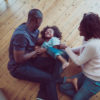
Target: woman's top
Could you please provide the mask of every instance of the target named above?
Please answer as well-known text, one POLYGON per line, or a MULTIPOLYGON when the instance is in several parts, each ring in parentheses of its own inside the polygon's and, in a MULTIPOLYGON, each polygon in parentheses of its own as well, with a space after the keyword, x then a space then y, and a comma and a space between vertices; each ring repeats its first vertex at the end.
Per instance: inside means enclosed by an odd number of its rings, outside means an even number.
POLYGON ((71 48, 70 47, 66 48, 66 51, 67 53, 74 63, 80 66, 81 64, 82 70, 84 75, 91 79, 95 80, 96 81, 100 81, 100 39, 93 39, 95 38, 91 39, 87 41, 86 40, 82 46, 80 46, 79 50, 80 48, 80 54, 79 56, 75 54, 71 48))

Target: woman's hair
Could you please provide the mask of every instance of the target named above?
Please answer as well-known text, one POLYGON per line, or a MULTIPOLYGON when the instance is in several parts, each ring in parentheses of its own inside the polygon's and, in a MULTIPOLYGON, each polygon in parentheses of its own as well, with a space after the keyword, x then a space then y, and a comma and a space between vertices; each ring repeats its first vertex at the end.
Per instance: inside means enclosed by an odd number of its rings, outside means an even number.
POLYGON ((48 28, 50 28, 54 30, 54 37, 56 37, 60 39, 61 39, 62 35, 62 34, 58 28, 59 27, 53 26, 49 27, 51 26, 47 26, 41 31, 41 35, 44 40, 45 38, 45 33, 48 28))
POLYGON ((80 25, 79 29, 80 27, 80 32, 84 34, 81 34, 84 36, 86 40, 88 40, 92 38, 100 38, 100 17, 98 15, 91 12, 90 13, 84 14, 83 18, 80 24, 80 25))

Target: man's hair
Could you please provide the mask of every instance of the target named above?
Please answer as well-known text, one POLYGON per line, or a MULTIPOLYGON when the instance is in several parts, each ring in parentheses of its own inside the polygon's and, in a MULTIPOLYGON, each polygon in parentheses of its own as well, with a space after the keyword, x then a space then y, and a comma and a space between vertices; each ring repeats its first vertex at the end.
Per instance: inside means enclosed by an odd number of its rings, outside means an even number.
POLYGON ((98 15, 91 12, 89 13, 85 14, 87 13, 85 13, 82 20, 80 24, 80 33, 81 31, 84 35, 84 36, 87 40, 93 38, 100 38, 100 17, 98 15))
POLYGON ((47 39, 45 37, 45 33, 48 28, 50 28, 54 30, 54 37, 56 37, 60 39, 61 39, 62 35, 62 34, 58 28, 57 26, 51 26, 53 27, 47 26, 41 31, 41 35, 43 39, 47 39))
POLYGON ((28 14, 28 21, 32 21, 38 18, 42 18, 43 17, 42 12, 38 9, 31 9, 28 14))

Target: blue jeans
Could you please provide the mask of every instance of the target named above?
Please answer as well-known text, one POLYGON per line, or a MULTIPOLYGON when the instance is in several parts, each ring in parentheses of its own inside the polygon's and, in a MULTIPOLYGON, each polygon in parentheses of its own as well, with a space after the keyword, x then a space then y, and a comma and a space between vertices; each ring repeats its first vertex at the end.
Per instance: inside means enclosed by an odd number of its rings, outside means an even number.
POLYGON ((65 51, 60 49, 52 48, 54 47, 51 47, 47 48, 47 53, 55 59, 57 59, 55 58, 59 55, 63 56, 68 62, 69 57, 65 51))
POLYGON ((83 75, 85 74, 82 73, 80 73, 76 75, 71 77, 72 78, 77 77, 78 79, 78 88, 79 88, 78 92, 76 92, 74 87, 71 83, 67 83, 61 84, 60 88, 61 92, 62 92, 69 96, 73 97, 73 100, 89 100, 91 96, 92 96, 98 92, 100 91, 100 81, 95 81, 90 79, 83 75))
POLYGON ((23 80, 25 80, 33 82, 38 82, 40 83, 40 87, 39 96, 42 97, 40 96, 41 94, 44 99, 45 97, 43 97, 43 93, 45 96, 47 96, 48 99, 46 100, 58 100, 56 89, 56 78, 59 82, 63 82, 64 80, 64 78, 60 78, 60 74, 61 64, 59 61, 49 58, 38 57, 36 60, 31 63, 29 62, 22 64, 19 65, 15 70, 11 72, 11 75, 16 78, 23 80), (44 92, 46 93, 45 95, 44 92))

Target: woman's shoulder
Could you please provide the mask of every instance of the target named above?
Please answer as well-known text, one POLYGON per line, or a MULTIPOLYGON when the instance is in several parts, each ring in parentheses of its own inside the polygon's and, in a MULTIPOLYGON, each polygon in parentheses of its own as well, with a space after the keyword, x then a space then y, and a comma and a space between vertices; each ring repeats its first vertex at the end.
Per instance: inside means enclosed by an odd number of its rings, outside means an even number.
POLYGON ((92 45, 95 46, 99 46, 100 45, 99 42, 100 44, 100 39, 93 39, 95 38, 88 40, 88 42, 87 43, 92 46, 92 45))
POLYGON ((90 49, 91 50, 95 50, 95 52, 97 48, 98 49, 100 50, 100 39, 93 39, 89 40, 86 44, 86 47, 90 49))

